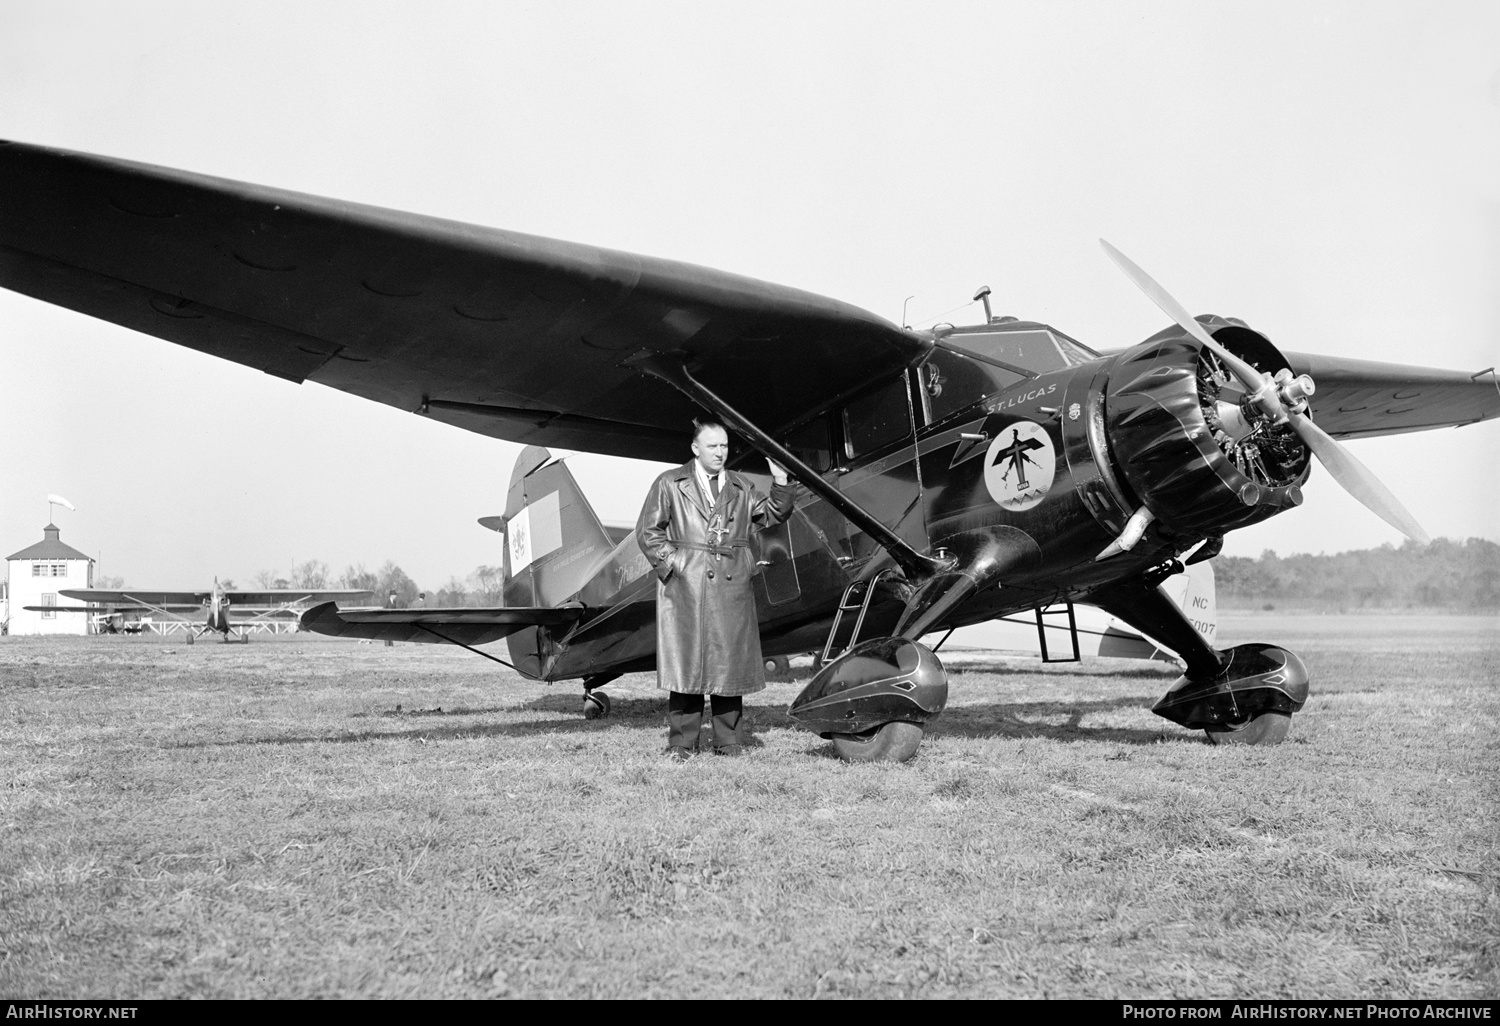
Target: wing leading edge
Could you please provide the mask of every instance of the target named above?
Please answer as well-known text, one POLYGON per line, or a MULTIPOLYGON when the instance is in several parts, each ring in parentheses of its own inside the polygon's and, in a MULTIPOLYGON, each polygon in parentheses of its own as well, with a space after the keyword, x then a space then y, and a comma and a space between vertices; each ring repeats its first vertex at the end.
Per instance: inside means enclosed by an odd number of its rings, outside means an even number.
POLYGON ((697 408, 671 386, 638 373, 626 360, 649 353, 681 354, 706 385, 774 431, 921 357, 926 345, 873 313, 811 293, 692 265, 333 200, 138 163, 11 142, 0 144, 0 286, 298 382, 311 380, 505 440, 673 462, 682 458, 682 430, 697 408))
MULTIPOLYGON (((152 606, 163 608, 197 608, 211 601, 213 591, 167 591, 125 588, 121 589, 64 589, 58 593, 73 599, 99 604, 152 606)), ((373 592, 362 589, 264 589, 255 591, 241 590, 226 590, 221 593, 233 607, 244 608, 255 607, 276 608, 296 603, 333 601, 370 602, 374 600, 373 592)))

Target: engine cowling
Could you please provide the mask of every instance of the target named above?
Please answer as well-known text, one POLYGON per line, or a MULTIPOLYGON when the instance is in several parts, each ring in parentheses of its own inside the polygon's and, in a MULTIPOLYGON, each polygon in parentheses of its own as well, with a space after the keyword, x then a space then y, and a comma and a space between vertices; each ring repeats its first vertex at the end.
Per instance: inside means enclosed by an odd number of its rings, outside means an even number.
MULTIPOLYGON (((1174 326, 1121 354, 1109 372, 1105 406, 1109 454, 1121 477, 1164 529, 1199 539, 1258 522, 1302 502, 1301 486, 1308 477, 1311 453, 1288 424, 1274 425, 1243 401, 1243 388, 1212 354, 1174 326)), ((1216 318, 1203 320, 1216 341, 1260 370, 1274 374, 1289 367, 1286 359, 1265 337, 1242 325, 1216 318)))

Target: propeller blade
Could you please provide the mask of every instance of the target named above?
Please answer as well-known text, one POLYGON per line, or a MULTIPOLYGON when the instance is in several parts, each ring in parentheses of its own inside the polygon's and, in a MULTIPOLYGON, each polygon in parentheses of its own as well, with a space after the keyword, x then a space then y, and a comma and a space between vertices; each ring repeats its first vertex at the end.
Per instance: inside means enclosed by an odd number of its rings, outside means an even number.
POLYGON ((1099 242, 1109 257, 1158 307, 1219 358, 1231 372, 1243 382, 1253 401, 1275 420, 1286 414, 1295 431, 1339 485, 1358 501, 1409 538, 1425 546, 1431 538, 1393 494, 1356 458, 1305 415, 1285 406, 1277 393, 1271 376, 1261 372, 1223 347, 1168 293, 1147 273, 1102 237, 1099 242))
MULTIPOLYGON (((1116 248, 1102 238, 1098 241, 1112 261, 1164 312, 1221 360, 1263 407, 1268 388, 1268 377, 1215 341, 1206 329, 1197 321, 1153 278, 1116 248)), ((1272 393, 1270 397, 1279 407, 1279 402, 1272 393)), ((1271 409, 1266 411, 1275 416, 1271 409)))
POLYGON ((1337 483, 1358 501, 1409 538, 1423 545, 1429 544, 1430 537, 1412 515, 1377 477, 1343 446, 1303 414, 1294 412, 1290 414, 1290 424, 1337 483))

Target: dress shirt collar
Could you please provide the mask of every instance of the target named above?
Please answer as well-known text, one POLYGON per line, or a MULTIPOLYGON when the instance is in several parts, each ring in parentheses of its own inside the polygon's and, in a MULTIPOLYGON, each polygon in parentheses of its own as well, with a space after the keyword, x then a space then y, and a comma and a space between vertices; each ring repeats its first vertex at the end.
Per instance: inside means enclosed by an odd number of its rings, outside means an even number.
MULTIPOLYGON (((710 477, 700 462, 696 458, 692 461, 696 478, 702 493, 709 506, 714 506, 714 499, 710 484, 710 477)), ((717 476, 719 484, 720 493, 722 494, 726 481, 726 472, 722 467, 717 476)))

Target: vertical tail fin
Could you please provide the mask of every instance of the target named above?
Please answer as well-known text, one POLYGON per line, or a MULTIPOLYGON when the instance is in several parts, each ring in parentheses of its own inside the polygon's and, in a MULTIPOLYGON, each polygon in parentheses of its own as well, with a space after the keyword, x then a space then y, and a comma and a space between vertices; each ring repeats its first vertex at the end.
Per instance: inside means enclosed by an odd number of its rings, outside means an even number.
POLYGON ((552 459, 548 449, 529 445, 518 457, 512 473, 504 518, 486 517, 480 523, 504 534, 506 542, 504 600, 508 606, 554 606, 577 595, 608 557, 614 545, 565 464, 552 459))

